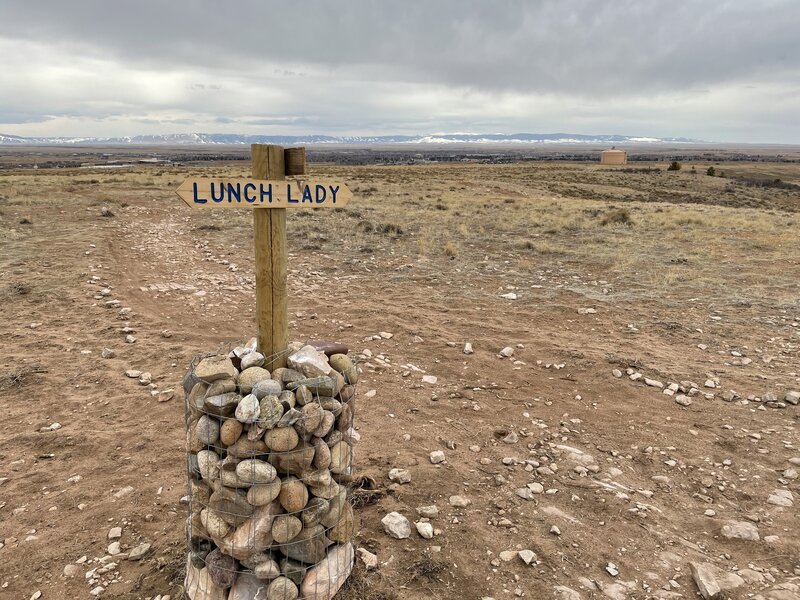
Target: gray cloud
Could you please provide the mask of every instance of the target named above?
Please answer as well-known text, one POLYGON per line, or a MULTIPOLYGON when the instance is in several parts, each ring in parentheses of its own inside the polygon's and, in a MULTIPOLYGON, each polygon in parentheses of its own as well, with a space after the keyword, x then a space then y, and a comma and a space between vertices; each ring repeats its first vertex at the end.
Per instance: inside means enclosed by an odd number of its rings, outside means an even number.
POLYGON ((491 128, 497 130, 575 130, 589 133, 608 132, 800 143, 800 80, 800 3, 790 0, 708 2, 614 1, 433 0, 407 3, 372 1, 237 2, 224 5, 210 0, 124 3, 5 0, 0 6, 0 50, 8 64, 0 75, 3 112, 116 117, 116 128, 135 117, 207 126, 279 128, 281 132, 330 132, 369 133, 491 128))

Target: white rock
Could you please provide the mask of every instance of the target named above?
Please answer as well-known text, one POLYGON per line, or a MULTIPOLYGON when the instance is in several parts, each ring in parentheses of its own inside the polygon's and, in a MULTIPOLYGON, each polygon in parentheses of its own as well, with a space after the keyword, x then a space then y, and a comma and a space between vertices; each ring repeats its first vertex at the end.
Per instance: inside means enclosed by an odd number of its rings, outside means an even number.
MULTIPOLYGON (((329 600, 334 597, 352 572, 354 561, 354 551, 351 543, 332 546, 325 559, 308 569, 299 591, 299 597, 305 600, 329 600)), ((262 597, 258 595, 249 597, 245 600, 257 600, 262 597)), ((276 597, 276 600, 283 600, 283 595, 276 597)), ((236 600, 230 597, 229 600, 236 600)))
POLYGON ((258 419, 260 415, 260 404, 258 398, 253 394, 249 394, 240 400, 235 410, 235 416, 238 421, 242 423, 255 423, 258 419))
POLYGON ((438 517, 438 507, 435 505, 430 505, 426 506, 421 506, 416 509, 417 513, 422 517, 426 518, 431 519, 438 517))
POLYGON ((387 534, 396 539, 407 539, 411 534, 411 528, 409 520, 398 512, 390 512, 381 521, 385 531, 387 534))
POLYGON ((405 469, 392 468, 389 473, 389 480, 402 484, 409 483, 411 482, 411 472, 405 469))
POLYGON ((463 508, 468 506, 473 502, 469 498, 462 496, 458 495, 454 495, 449 497, 449 504, 454 507, 463 508))
POLYGON ((705 600, 711 600, 719 598, 721 593, 735 589, 744 584, 744 580, 736 574, 727 572, 722 570, 710 563, 702 563, 690 562, 689 565, 691 569, 692 575, 700 593, 705 600))
POLYGON ((114 496, 115 498, 120 499, 128 495, 134 491, 134 488, 131 486, 126 486, 115 493, 114 496))
POLYGON ((517 294, 513 292, 508 292, 510 293, 501 294, 500 297, 506 299, 512 300, 516 300, 518 298, 517 294))
POLYGON ((243 371, 251 367, 262 367, 265 361, 265 356, 258 352, 252 351, 244 355, 241 359, 240 370, 243 371))
POLYGON ((752 541, 759 541, 760 537, 757 527, 753 524, 745 521, 735 522, 732 521, 722 527, 721 532, 722 536, 729 539, 738 539, 752 541))
POLYGON ((518 552, 511 550, 507 550, 505 551, 501 551, 499 554, 500 559, 504 562, 509 562, 513 560, 518 557, 518 552))
POLYGON ((664 387, 663 383, 659 381, 652 379, 648 378, 644 378, 644 381, 647 386, 654 387, 661 389, 664 387))
POLYGON ((438 379, 436 376, 428 375, 423 375, 422 378, 423 383, 431 384, 432 385, 437 383, 438 379))
POLYGON ((524 488, 520 488, 515 490, 515 494, 521 498, 527 500, 532 500, 534 495, 532 491, 526 487, 524 488))
POLYGON ((378 560, 376 555, 370 552, 364 548, 359 548, 357 551, 358 556, 367 570, 371 570, 377 568, 378 564, 378 560))
POLYGON ((128 560, 136 561, 141 559, 149 553, 151 546, 149 543, 142 543, 131 550, 128 556, 128 560))
POLYGON ((425 539, 432 539, 434 534, 433 526, 428 522, 424 522, 420 521, 415 523, 416 530, 421 537, 425 539))
POLYGON ((287 359, 289 366, 309 377, 327 376, 332 369, 325 354, 317 350, 312 345, 306 345, 296 352, 290 355, 287 359))
POLYGON ((775 489, 767 499, 767 503, 777 506, 784 507, 793 507, 793 495, 789 490, 783 489, 775 489))
POLYGON ((473 353, 474 352, 473 347, 471 343, 467 342, 464 347, 463 352, 463 353, 468 355, 473 353))
POLYGON ((540 494, 544 492, 544 488, 542 484, 537 482, 534 482, 527 484, 527 488, 533 493, 536 494, 540 494))
POLYGON ((430 453, 429 457, 432 464, 439 464, 445 462, 446 459, 444 451, 438 450, 430 453))
POLYGON ((512 347, 508 346, 506 347, 505 347, 499 351, 500 356, 507 358, 511 357, 514 353, 514 349, 512 347))
POLYGON ((538 558, 537 557, 536 554, 532 551, 528 549, 525 549, 518 552, 519 557, 525 564, 529 565, 538 558))

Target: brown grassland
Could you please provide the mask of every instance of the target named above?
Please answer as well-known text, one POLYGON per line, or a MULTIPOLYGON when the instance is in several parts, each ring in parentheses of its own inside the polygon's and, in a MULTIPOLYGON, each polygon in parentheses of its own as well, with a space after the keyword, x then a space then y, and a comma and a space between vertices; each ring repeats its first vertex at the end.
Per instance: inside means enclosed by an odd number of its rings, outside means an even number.
MULTIPOLYGON (((356 543, 376 553, 381 566, 370 573, 357 566, 346 599, 562 597, 564 585, 587 598, 697 597, 688 562, 699 561, 756 573, 730 597, 773 596, 776 586, 799 584, 800 531, 796 509, 766 503, 775 489, 800 490, 789 459, 800 457, 799 407, 767 408, 764 401, 800 387, 800 187, 800 163, 715 163, 725 177, 707 177, 703 161, 666 173, 666 163, 634 164, 622 169, 582 163, 539 162, 497 165, 467 164, 350 167, 311 164, 309 172, 346 181, 356 198, 341 210, 288 211, 290 339, 341 339, 361 360, 356 468, 375 482, 374 491, 359 491, 361 523, 356 543), (394 509, 417 521, 416 506, 438 505, 434 539, 393 540, 384 533, 379 519, 394 509), (689 406, 623 374, 629 368, 663 383, 691 380, 702 388, 689 406), (756 524, 761 541, 727 539, 720 529, 732 520, 756 524), (533 549, 539 562, 500 561, 500 551, 533 549), (409 468, 413 482, 396 486, 386 476, 392 467, 409 468), (525 501, 514 491, 536 481, 549 492, 525 501), (580 449, 598 469, 586 472, 564 446, 580 449), (469 496, 469 508, 452 508, 448 496, 469 496), (430 465, 429 452, 442 449, 448 462, 430 465), (558 469, 525 470, 525 459, 558 469), (439 378, 435 385, 422 384, 420 370, 439 378), (497 357, 506 345, 516 348, 511 360, 497 357), (510 431, 519 434, 516 444, 501 441, 510 431), (371 339, 380 331, 393 333, 391 339, 371 339)), ((200 210, 187 208, 172 192, 187 176, 249 175, 247 162, 207 165, 0 171, 0 549, 0 597, 27 598, 40 589, 44 599, 89 597, 83 574, 71 579, 62 574, 65 565, 105 555, 109 528, 123 525, 122 550, 146 540, 154 549, 142 562, 119 561, 120 578, 104 594, 116 598, 181 597, 186 486, 181 378, 194 355, 239 344, 254 335, 252 215, 246 210, 200 210), (127 368, 150 372, 157 390, 176 389, 175 399, 159 404, 146 387, 124 376, 127 368), (116 351, 110 360, 99 357, 104 346, 116 351), (137 342, 125 343, 126 322, 137 342), (134 490, 119 499, 114 494, 128 485, 134 490), (41 432, 56 421, 61 429, 41 432)))

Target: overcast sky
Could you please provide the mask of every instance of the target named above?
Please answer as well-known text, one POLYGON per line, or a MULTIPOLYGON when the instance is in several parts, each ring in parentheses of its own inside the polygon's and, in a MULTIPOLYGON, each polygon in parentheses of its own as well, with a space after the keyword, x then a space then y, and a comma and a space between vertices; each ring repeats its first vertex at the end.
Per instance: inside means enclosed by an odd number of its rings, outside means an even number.
POLYGON ((800 143, 800 0, 604 0, 504 1, 500 0, 334 1, 102 0, 1 0, 0 11, 0 134, 114 136, 157 133, 366 134, 456 132, 560 132, 689 137, 714 141, 800 143))

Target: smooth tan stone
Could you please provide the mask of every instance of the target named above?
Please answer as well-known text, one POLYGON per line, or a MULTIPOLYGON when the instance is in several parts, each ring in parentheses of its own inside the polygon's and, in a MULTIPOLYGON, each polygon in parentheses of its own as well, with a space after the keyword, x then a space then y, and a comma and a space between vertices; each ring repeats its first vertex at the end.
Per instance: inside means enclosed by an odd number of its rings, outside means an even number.
POLYGON ((192 505, 193 509, 199 507, 204 508, 208 505, 208 501, 212 492, 210 486, 202 481, 190 480, 190 492, 192 505))
POLYGON ((301 410, 302 415, 301 418, 295 426, 298 428, 298 433, 301 435, 312 432, 318 428, 322 422, 324 415, 324 410, 320 405, 315 402, 311 402, 311 403, 304 405, 301 410))
POLYGON ((340 441, 331 448, 331 465, 330 470, 334 473, 343 473, 349 469, 351 465, 352 455, 351 447, 344 441, 340 441))
POLYGON ((260 439, 249 441, 246 436, 242 436, 232 445, 227 448, 229 455, 239 458, 249 458, 268 453, 268 449, 264 441, 260 439))
POLYGON ((330 502, 325 499, 317 497, 312 497, 300 515, 302 523, 306 527, 310 527, 319 523, 324 516, 330 511, 330 502))
POLYGON ((251 517, 254 511, 254 507, 247 502, 245 493, 239 490, 218 486, 212 494, 209 500, 209 507, 217 512, 219 516, 231 525, 238 526, 251 517))
POLYGON ((211 483, 215 482, 219 479, 220 459, 218 455, 212 450, 202 450, 197 453, 197 461, 199 470, 202 477, 206 482, 211 483))
POLYGON ((303 482, 293 476, 289 476, 282 481, 280 494, 278 498, 281 505, 288 513, 295 513, 300 511, 306 506, 309 497, 308 490, 303 482))
POLYGON ((328 512, 321 518, 321 524, 327 528, 333 528, 339 521, 344 508, 348 504, 346 488, 342 488, 339 492, 330 499, 328 512))
POLYGON ((288 542, 298 535, 303 528, 303 523, 296 516, 290 515, 279 515, 274 520, 272 528, 272 534, 274 543, 283 544, 288 542))
POLYGON ((296 447, 299 442, 299 436, 293 427, 279 427, 267 431, 264 436, 264 441, 271 451, 279 451, 277 452, 289 451, 296 447))
POLYGON ((217 355, 204 358, 194 367, 194 374, 197 379, 206 382, 212 382, 219 379, 232 378, 236 377, 238 372, 229 357, 222 355, 217 355))
POLYGON ((337 418, 336 423, 336 429, 340 431, 345 432, 351 426, 353 419, 352 409, 349 404, 344 404, 340 413, 337 418))
POLYGON ((279 566, 276 561, 268 557, 267 559, 256 564, 253 568, 254 573, 257 578, 264 580, 271 580, 281 575, 281 571, 279 566))
POLYGON ((325 530, 321 525, 317 525, 310 528, 305 528, 289 543, 279 547, 282 553, 291 558, 309 564, 317 563, 325 558, 327 545, 330 545, 330 541, 325 535, 325 530))
POLYGON ((208 397, 237 391, 236 390, 237 382, 233 379, 221 379, 213 382, 209 387, 205 395, 208 397))
POLYGON ((207 446, 215 445, 219 439, 220 431, 220 424, 216 419, 207 415, 202 415, 195 425, 195 431, 197 439, 202 445, 207 446))
POLYGON ((228 418, 233 416, 241 396, 234 392, 230 392, 213 396, 206 396, 203 402, 203 410, 207 413, 215 416, 228 418))
POLYGON ((325 441, 320 438, 313 438, 312 443, 315 450, 313 466, 318 469, 325 469, 329 468, 331 461, 331 456, 330 449, 325 441))
POLYGON ((187 399, 187 403, 194 418, 199 418, 203 411, 203 405, 207 390, 209 389, 209 384, 202 382, 198 382, 193 387, 187 399))
POLYGON ((335 481, 331 481, 328 485, 315 486, 309 489, 312 495, 321 498, 330 500, 336 496, 342 489, 340 485, 335 481))
POLYGON ((247 502, 255 506, 261 506, 269 504, 278 498, 281 488, 281 480, 276 478, 274 481, 264 484, 255 484, 247 491, 247 502))
POLYGON ((207 533, 213 538, 224 538, 231 530, 231 526, 224 520, 212 509, 203 509, 200 513, 200 520, 207 533))
POLYGON ((220 440, 223 445, 228 446, 235 444, 241 435, 243 430, 243 424, 234 419, 225 419, 222 424, 220 430, 220 440))
POLYGON ((339 398, 341 401, 346 403, 351 401, 351 400, 355 395, 355 386, 351 385, 347 385, 342 388, 339 394, 339 398))
POLYGON ((280 473, 290 473, 296 475, 308 470, 312 464, 315 452, 313 446, 305 442, 301 441, 296 448, 287 452, 281 452, 271 453, 269 457, 269 461, 280 473))
POLYGON ((336 416, 338 416, 342 409, 342 403, 338 400, 334 398, 330 397, 319 397, 319 403, 324 410, 331 412, 336 416))
POLYGON ((297 405, 303 406, 312 402, 314 398, 312 392, 305 386, 301 385, 296 389, 294 391, 295 396, 297 405))
POLYGON ((296 600, 298 597, 298 588, 294 582, 286 577, 282 576, 273 580, 268 587, 266 600, 296 600))
POLYGON ((236 467, 236 473, 239 479, 245 482, 252 484, 268 483, 274 480, 277 475, 276 469, 268 462, 256 459, 247 459, 241 461, 236 467))
POLYGON ((217 544, 223 552, 239 560, 246 560, 254 555, 265 551, 273 542, 271 530, 274 519, 281 511, 281 507, 276 501, 268 505, 256 508, 251 518, 246 521, 231 534, 222 539, 215 538, 217 544))
POLYGON ((206 568, 198 569, 187 560, 186 575, 184 585, 187 598, 191 600, 231 600, 228 596, 227 590, 219 587, 214 584, 206 568))
POLYGON ((345 543, 351 541, 354 537, 356 525, 356 516, 350 504, 346 503, 341 511, 338 522, 328 531, 328 537, 333 541, 339 543, 345 543))
POLYGON ((329 362, 330 366, 344 377, 347 384, 355 385, 358 381, 358 371, 351 358, 343 354, 335 354, 330 357, 329 362))
POLYGON ((333 413, 326 410, 323 414, 323 418, 320 424, 313 432, 313 436, 322 438, 328 434, 332 429, 335 422, 335 417, 333 413))
POLYGON ((352 571, 354 560, 354 552, 352 544, 348 543, 343 545, 336 545, 331 548, 324 560, 310 569, 306 575, 300 588, 300 595, 305 600, 331 600, 337 593, 349 576, 352 571))
POLYGON ((250 394, 254 385, 263 380, 270 379, 270 372, 267 370, 260 367, 251 367, 239 373, 238 383, 240 391, 244 394, 250 394))

